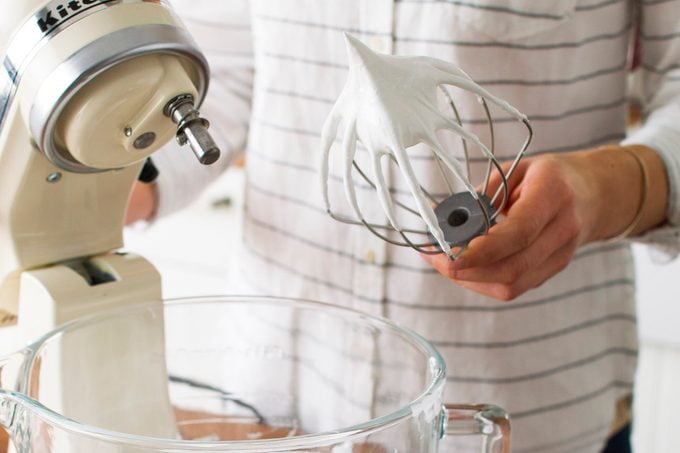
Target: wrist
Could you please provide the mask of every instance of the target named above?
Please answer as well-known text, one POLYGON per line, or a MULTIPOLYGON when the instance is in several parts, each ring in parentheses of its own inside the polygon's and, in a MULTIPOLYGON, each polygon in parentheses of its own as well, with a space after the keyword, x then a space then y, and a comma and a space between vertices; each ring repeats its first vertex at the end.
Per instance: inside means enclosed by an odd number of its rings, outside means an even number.
POLYGON ((618 239, 639 234, 663 222, 665 218, 668 185, 665 168, 659 156, 650 148, 640 145, 629 145, 624 148, 618 145, 609 145, 590 150, 574 153, 585 172, 592 193, 589 210, 592 221, 584 242, 611 239, 618 239))
POLYGON ((644 188, 644 183, 641 173, 640 166, 636 159, 617 145, 609 145, 583 152, 584 157, 588 159, 592 179, 595 190, 595 201, 592 206, 593 210, 594 225, 588 242, 614 238, 626 231, 635 220, 640 208, 640 202, 644 188))
POLYGON ((575 207, 581 224, 581 232, 579 236, 579 244, 584 244, 606 238, 612 226, 603 220, 622 217, 621 206, 613 205, 611 197, 613 187, 616 192, 622 184, 618 183, 618 177, 624 169, 614 154, 612 149, 606 148, 590 149, 561 154, 561 158, 569 170, 569 180, 574 192, 575 207))
POLYGON ((634 216, 626 228, 611 239, 612 240, 617 240, 624 239, 632 235, 639 230, 639 226, 646 213, 647 203, 648 205, 650 187, 649 172, 646 162, 635 149, 625 146, 621 146, 620 150, 634 159, 638 165, 640 178, 640 189, 638 207, 634 216))
MULTIPOLYGON (((667 216, 669 192, 668 174, 663 160, 655 150, 645 145, 630 144, 625 146, 628 152, 634 154, 640 161, 639 165, 646 171, 647 181, 648 185, 647 189, 646 200, 640 212, 641 217, 636 227, 630 232, 629 236, 635 236, 660 225, 667 221, 667 216)), ((641 174, 638 178, 643 179, 644 175, 641 174)))

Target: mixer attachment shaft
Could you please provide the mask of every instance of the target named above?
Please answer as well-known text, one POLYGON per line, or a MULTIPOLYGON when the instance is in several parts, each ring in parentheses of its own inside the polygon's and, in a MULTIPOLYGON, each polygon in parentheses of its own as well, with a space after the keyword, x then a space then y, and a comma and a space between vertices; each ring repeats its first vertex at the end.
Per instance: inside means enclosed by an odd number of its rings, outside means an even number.
POLYGON ((220 151, 208 131, 209 125, 208 120, 200 117, 200 113, 194 108, 194 101, 193 96, 187 94, 178 96, 169 102, 164 109, 164 113, 171 118, 177 125, 177 130, 176 137, 179 144, 183 146, 188 143, 201 164, 209 165, 217 161, 220 155, 220 151))

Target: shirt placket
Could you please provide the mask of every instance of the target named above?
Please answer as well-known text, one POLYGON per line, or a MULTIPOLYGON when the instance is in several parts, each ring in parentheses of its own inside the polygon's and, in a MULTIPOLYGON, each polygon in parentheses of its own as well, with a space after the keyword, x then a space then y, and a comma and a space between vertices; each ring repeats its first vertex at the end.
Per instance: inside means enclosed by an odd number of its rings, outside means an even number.
MULTIPOLYGON (((354 293, 373 302, 382 302, 385 295, 387 269, 385 265, 387 257, 388 244, 376 236, 367 232, 363 234, 358 234, 355 244, 354 257, 364 264, 354 267, 354 293)), ((393 50, 394 0, 357 0, 358 10, 358 28, 361 32, 358 37, 366 44, 377 52, 391 54, 393 50)), ((385 316, 383 303, 374 303, 370 304, 361 304, 363 309, 377 315, 385 316)), ((386 182, 390 184, 390 175, 387 171, 386 182)), ((378 197, 376 193, 370 193, 366 196, 378 197)), ((371 213, 371 218, 376 218, 375 213, 371 213)), ((382 221, 387 222, 386 216, 382 221)))

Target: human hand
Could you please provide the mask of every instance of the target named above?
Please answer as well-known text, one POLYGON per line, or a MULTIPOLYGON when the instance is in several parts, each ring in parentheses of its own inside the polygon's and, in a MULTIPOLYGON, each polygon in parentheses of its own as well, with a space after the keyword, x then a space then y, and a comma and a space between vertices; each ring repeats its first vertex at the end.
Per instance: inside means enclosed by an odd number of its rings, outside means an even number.
MULTIPOLYGON (((421 256, 442 274, 468 289, 501 300, 510 300, 541 284, 565 268, 570 262, 578 246, 593 241, 613 237, 625 229, 632 221, 640 207, 642 187, 642 179, 639 165, 633 157, 616 146, 564 154, 544 155, 526 159, 521 162, 510 180, 510 200, 504 212, 505 218, 485 235, 474 239, 459 260, 451 261, 445 254, 421 256)), ((664 221, 667 186, 664 166, 654 151, 645 147, 635 147, 635 152, 644 159, 650 175, 650 188, 647 195, 649 202, 646 206, 640 223, 633 234, 664 221)), ((499 183, 497 178, 492 181, 490 193, 494 192, 499 183)))
POLYGON ((129 202, 125 220, 125 224, 129 225, 141 220, 148 220, 152 218, 156 210, 157 202, 158 197, 156 187, 154 183, 146 183, 137 181, 133 187, 129 202))

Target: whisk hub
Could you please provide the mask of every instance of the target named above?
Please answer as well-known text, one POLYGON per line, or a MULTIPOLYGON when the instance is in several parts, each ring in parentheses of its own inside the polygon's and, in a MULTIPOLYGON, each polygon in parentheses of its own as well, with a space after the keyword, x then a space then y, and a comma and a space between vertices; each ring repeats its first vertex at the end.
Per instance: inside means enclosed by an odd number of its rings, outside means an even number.
POLYGON ((434 210, 439 226, 444 234, 444 238, 451 247, 466 246, 472 239, 485 233, 495 223, 488 218, 494 210, 490 198, 478 193, 479 199, 475 199, 471 193, 466 191, 453 194, 442 201, 434 210))

